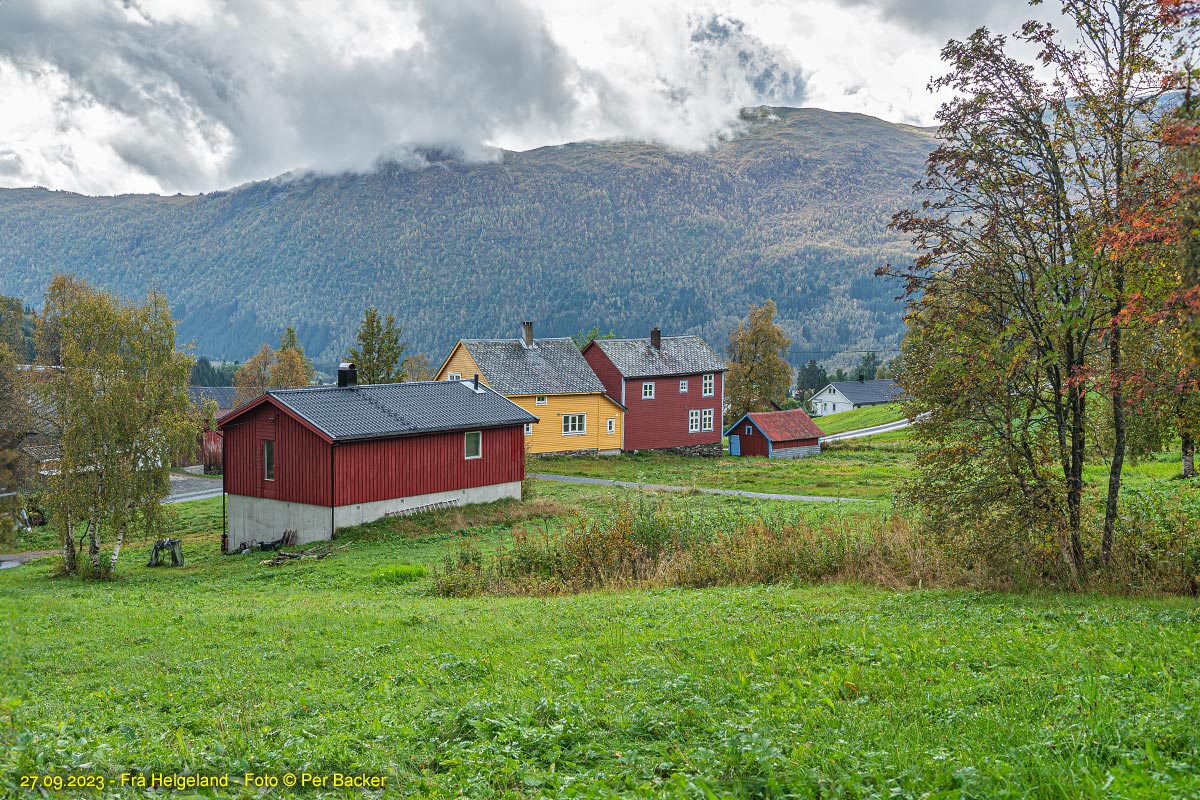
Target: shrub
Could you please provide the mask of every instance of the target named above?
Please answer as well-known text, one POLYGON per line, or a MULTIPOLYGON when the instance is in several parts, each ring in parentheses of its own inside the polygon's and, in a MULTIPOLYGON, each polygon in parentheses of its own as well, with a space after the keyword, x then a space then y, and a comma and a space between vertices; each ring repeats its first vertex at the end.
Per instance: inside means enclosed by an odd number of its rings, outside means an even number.
POLYGON ((397 564, 378 569, 373 575, 374 582, 381 585, 393 585, 407 583, 424 577, 428 574, 425 566, 414 564, 397 564))

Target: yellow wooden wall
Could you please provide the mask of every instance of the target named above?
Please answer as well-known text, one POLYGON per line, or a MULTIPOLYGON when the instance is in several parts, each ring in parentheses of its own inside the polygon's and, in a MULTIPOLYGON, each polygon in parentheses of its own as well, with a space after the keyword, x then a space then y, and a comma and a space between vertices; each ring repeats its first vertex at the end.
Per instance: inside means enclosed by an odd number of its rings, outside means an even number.
MULTIPOLYGON (((539 418, 527 440, 531 453, 549 453, 576 450, 620 451, 622 447, 624 411, 605 395, 598 393, 582 394, 548 395, 546 405, 537 405, 535 395, 508 396, 511 400, 539 418), (586 413, 586 434, 563 436, 562 431, 562 414, 586 413), (607 434, 607 421, 615 418, 615 430, 613 434, 607 434)), ((486 376, 482 375, 476 363, 465 347, 458 343, 436 376, 436 380, 445 380, 447 373, 459 373, 462 379, 469 380, 479 372, 481 382, 487 385, 486 376)))

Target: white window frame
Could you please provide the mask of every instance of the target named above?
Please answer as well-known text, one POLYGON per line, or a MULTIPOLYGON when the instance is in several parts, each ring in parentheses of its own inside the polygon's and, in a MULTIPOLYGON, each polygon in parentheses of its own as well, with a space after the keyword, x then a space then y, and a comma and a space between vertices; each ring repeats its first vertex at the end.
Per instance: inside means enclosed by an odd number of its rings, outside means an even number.
POLYGON ((535 406, 544 406, 548 405, 548 396, 535 396, 535 406))
POLYGON ((577 436, 586 434, 586 413, 562 414, 562 436, 577 436))
POLYGON ((468 431, 464 433, 464 460, 474 460, 482 458, 482 431, 468 431), (470 455, 469 443, 472 436, 477 437, 478 445, 476 455, 470 455))
POLYGON ((709 432, 714 431, 714 413, 713 409, 702 409, 702 431, 709 432))
POLYGON ((276 473, 275 441, 267 439, 262 440, 263 450, 263 480, 274 482, 276 473))
POLYGON ((452 380, 454 381, 461 380, 461 374, 456 372, 448 372, 446 375, 446 380, 452 380))
POLYGON ((753 426, 751 425, 746 425, 745 428, 745 435, 752 435, 753 433, 753 426))
POLYGON ((679 383, 679 390, 681 394, 688 393, 689 389, 689 381, 686 379, 681 379, 679 383))
POLYGON ((688 433, 696 433, 701 432, 701 412, 697 409, 688 411, 688 433))
POLYGON ((715 396, 715 373, 705 373, 702 377, 702 396, 707 397, 715 396))
POLYGON ((642 387, 642 394, 641 396, 643 400, 651 400, 655 399, 655 384, 652 380, 647 382, 643 382, 642 387))
POLYGON ((607 434, 611 435, 615 434, 616 430, 616 418, 607 418, 606 428, 607 434))
POLYGON ((524 423, 524 436, 531 436, 533 433, 533 423, 524 423))

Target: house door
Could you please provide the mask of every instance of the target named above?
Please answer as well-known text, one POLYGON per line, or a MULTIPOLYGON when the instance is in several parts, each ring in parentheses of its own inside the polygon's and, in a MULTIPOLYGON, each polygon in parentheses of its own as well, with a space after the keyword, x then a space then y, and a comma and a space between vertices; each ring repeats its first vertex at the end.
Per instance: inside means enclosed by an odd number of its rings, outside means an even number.
POLYGON ((740 456, 740 436, 737 434, 730 434, 728 438, 729 446, 729 454, 732 456, 740 456))

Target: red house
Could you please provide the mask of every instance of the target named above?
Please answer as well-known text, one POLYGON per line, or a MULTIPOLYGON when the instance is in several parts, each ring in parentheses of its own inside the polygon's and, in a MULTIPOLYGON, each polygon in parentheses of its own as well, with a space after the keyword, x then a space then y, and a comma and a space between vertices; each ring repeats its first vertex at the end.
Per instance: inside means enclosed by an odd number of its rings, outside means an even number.
POLYGON ((358 386, 353 365, 341 365, 337 386, 271 391, 221 420, 225 451, 226 548, 276 541, 288 530, 296 531, 298 543, 332 538, 338 529, 384 517, 447 504, 468 504, 520 497, 524 475, 524 426, 538 419, 501 395, 471 380, 358 386))
POLYGON ((586 345, 583 355, 603 384, 608 394, 626 407, 623 450, 686 448, 693 451, 720 455, 725 362, 698 336, 663 337, 657 327, 647 339, 597 339, 586 345))
POLYGON ((825 434, 801 408, 771 412, 753 412, 745 414, 725 431, 729 441, 729 452, 731 456, 762 456, 772 458, 797 458, 820 453, 820 438, 825 434))

